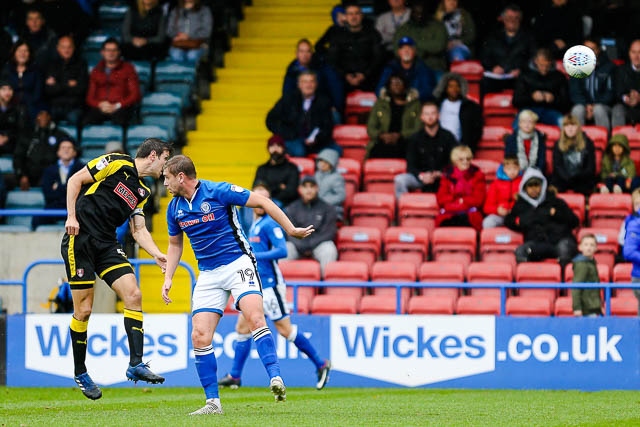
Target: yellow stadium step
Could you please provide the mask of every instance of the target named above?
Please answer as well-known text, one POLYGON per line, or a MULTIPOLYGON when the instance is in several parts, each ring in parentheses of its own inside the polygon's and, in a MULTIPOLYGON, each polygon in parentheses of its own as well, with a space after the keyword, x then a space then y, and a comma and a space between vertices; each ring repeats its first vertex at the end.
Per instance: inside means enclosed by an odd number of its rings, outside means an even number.
POLYGON ((240 37, 267 37, 265 36, 280 38, 284 37, 303 38, 313 35, 321 36, 326 30, 331 23, 330 19, 326 21, 316 21, 312 20, 303 22, 295 21, 280 21, 258 22, 252 22, 244 21, 239 23, 238 33, 240 37))
POLYGON ((326 5, 263 5, 256 5, 245 9, 245 19, 252 22, 258 22, 266 20, 275 20, 286 19, 300 21, 313 19, 322 20, 330 20, 331 8, 327 9, 326 5))
POLYGON ((302 1, 298 0, 252 0, 253 7, 276 6, 293 6, 297 5, 301 7, 325 7, 329 14, 332 8, 336 4, 336 0, 306 0, 302 1))
POLYGON ((212 114, 207 116, 201 115, 196 118, 196 129, 204 131, 213 131, 228 126, 236 126, 244 131, 251 130, 255 130, 263 132, 266 129, 265 120, 258 120, 254 118, 250 119, 244 116, 232 115, 212 114))
POLYGON ((276 52, 262 50, 255 52, 246 52, 242 51, 229 53, 225 57, 225 65, 232 67, 245 68, 257 70, 259 75, 260 70, 265 69, 278 69, 283 72, 285 67, 289 64, 294 57, 290 51, 280 52, 276 52))
POLYGON ((211 89, 211 98, 220 100, 231 101, 245 99, 251 99, 257 102, 259 101, 266 105, 267 104, 274 104, 281 95, 281 87, 265 87, 258 85, 251 85, 247 84, 242 86, 236 85, 232 85, 225 87, 217 86, 213 85, 211 89))
POLYGON ((279 38, 267 37, 241 37, 232 39, 232 51, 240 51, 258 49, 267 49, 271 50, 273 49, 285 51, 293 55, 295 53, 296 45, 300 38, 290 37, 283 37, 279 38))

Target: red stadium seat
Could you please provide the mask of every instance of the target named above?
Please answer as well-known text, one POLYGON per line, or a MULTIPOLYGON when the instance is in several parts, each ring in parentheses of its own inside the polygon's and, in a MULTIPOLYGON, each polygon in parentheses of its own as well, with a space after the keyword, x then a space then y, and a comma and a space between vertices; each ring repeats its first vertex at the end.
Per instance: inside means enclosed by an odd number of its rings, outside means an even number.
POLYGON ((466 296, 461 296, 458 300, 456 306, 456 313, 460 315, 500 315, 500 298, 491 296, 477 296, 470 295, 466 296))
MULTIPOLYGON (((562 281, 561 276, 561 269, 560 265, 556 263, 540 262, 524 262, 517 265, 516 272, 516 282, 543 283, 559 283, 562 281)), ((552 304, 558 294, 557 288, 519 288, 518 295, 524 297, 540 297, 547 298, 552 304)))
POLYGON ((484 95, 483 102, 483 113, 485 125, 511 127, 517 114, 517 109, 512 106, 513 93, 510 91, 506 91, 499 93, 488 93, 484 95))
POLYGON ((337 241, 337 245, 340 261, 364 261, 370 268, 373 264, 380 256, 382 248, 382 239, 380 229, 369 227, 344 226, 338 230, 337 241))
POLYGON ((617 126, 612 129, 611 135, 620 134, 624 134, 628 139, 630 148, 633 150, 635 148, 640 148, 640 126, 625 125, 623 126, 617 126))
POLYGON ((505 227, 495 227, 493 228, 483 229, 480 234, 480 256, 483 261, 498 262, 508 262, 511 266, 515 273, 516 262, 514 250, 523 243, 523 238, 522 234, 511 230, 505 227))
POLYGON ((343 314, 357 314, 359 309, 356 297, 344 295, 337 299, 334 295, 316 295, 311 302, 310 310, 311 314, 318 315, 343 314))
POLYGON ((431 233, 435 227, 435 218, 439 212, 439 206, 435 194, 431 193, 403 193, 398 200, 398 211, 399 225, 409 227, 419 227, 427 229, 431 233))
POLYGON ((554 307, 554 316, 559 317, 574 317, 572 305, 572 298, 569 294, 569 296, 561 296, 556 299, 554 307))
MULTIPOLYGON (((407 262, 379 261, 373 264, 371 272, 371 278, 372 282, 383 282, 387 283, 402 282, 415 282, 417 279, 417 268, 413 263, 407 262)), ((392 287, 373 287, 373 295, 385 296, 394 302, 397 295, 396 288, 392 287)), ((403 312, 410 297, 413 292, 413 288, 404 287, 401 291, 403 308, 403 312)))
POLYGON ((465 266, 476 258, 477 234, 476 230, 471 227, 441 227, 435 229, 432 236, 432 251, 435 260, 441 261, 455 259, 466 260, 465 266))
POLYGON ((583 125, 582 128, 583 132, 590 138, 593 140, 595 148, 599 151, 604 153, 608 140, 608 130, 606 127, 593 125, 583 125))
MULTIPOLYGON (((463 263, 447 262, 429 261, 421 264, 419 268, 418 279, 421 282, 431 283, 444 282, 457 282, 461 283, 465 281, 465 269, 463 263)), ((426 296, 449 296, 457 299, 460 292, 460 288, 442 288, 426 287, 419 290, 420 294, 426 296)))
MULTIPOLYGON (((614 263, 619 251, 618 237, 619 229, 586 227, 580 229, 577 236, 578 241, 586 234, 595 234, 597 245, 597 250, 595 256, 596 262, 599 264, 604 264, 608 266, 609 271, 613 270, 614 263)), ((607 277, 607 283, 609 280, 607 277)))
POLYGON ((406 172, 407 168, 407 163, 405 159, 385 158, 367 159, 364 164, 363 177, 363 183, 364 191, 371 192, 380 192, 384 193, 395 194, 394 176, 406 172))
POLYGON ((500 165, 500 162, 494 160, 488 159, 478 159, 476 158, 472 160, 472 164, 473 164, 481 170, 485 176, 487 186, 496 179, 496 173, 500 165))
POLYGON ((345 187, 346 195, 344 204, 345 212, 345 217, 347 217, 351 206, 354 195, 360 190, 362 169, 361 162, 351 158, 341 157, 338 162, 337 170, 343 177, 345 181, 345 187))
MULTIPOLYGON (((600 283, 610 283, 610 269, 608 265, 602 264, 596 264, 600 283)), ((565 266, 565 272, 564 279, 565 283, 572 283, 574 275, 573 272, 573 265, 570 263, 565 266)))
POLYGON ((354 159, 361 163, 364 161, 366 151, 366 147, 369 141, 369 137, 366 129, 366 125, 360 124, 348 124, 346 125, 338 125, 334 126, 332 135, 337 144, 343 149, 342 157, 354 159))
MULTIPOLYGON (((313 259, 300 259, 298 260, 283 260, 279 261, 278 265, 286 282, 311 281, 321 281, 321 272, 319 262, 313 259)), ((300 286, 298 289, 298 296, 304 296, 310 300, 316 293, 316 287, 300 286)), ((288 290, 292 288, 289 286, 288 290)))
MULTIPOLYGON (((360 281, 369 283, 369 267, 365 262, 359 261, 334 261, 328 263, 325 268, 324 275, 324 283, 335 281, 344 282, 355 282, 360 281)), ((359 287, 339 287, 325 286, 325 295, 352 295, 361 298, 365 293, 367 287, 364 283, 359 287)))
POLYGON ((387 228, 384 234, 384 251, 386 260, 391 261, 402 261, 411 262, 418 266, 427 259, 429 251, 429 235, 426 229, 415 227, 408 227, 396 226, 387 228))
POLYGON ((345 123, 352 124, 366 124, 367 122, 368 115, 376 101, 377 97, 374 92, 370 92, 357 90, 347 94, 345 101, 345 123))
POLYGON ((512 296, 507 298, 505 311, 507 315, 521 317, 532 317, 551 316, 553 304, 546 298, 519 296, 512 296))
POLYGON ((366 295, 361 298, 359 310, 360 314, 396 314, 396 300, 386 295, 377 295, 366 295))
POLYGON ((608 194, 594 193, 589 198, 589 211, 588 215, 590 227, 609 228, 619 229, 622 222, 627 215, 631 213, 632 207, 631 198, 631 194, 608 194))
POLYGON ((628 317, 638 317, 638 301, 636 298, 623 296, 621 297, 617 296, 610 299, 611 305, 611 315, 615 316, 628 317))
POLYGON ((585 195, 578 193, 558 193, 557 196, 565 201, 579 219, 579 222, 582 227, 585 221, 585 211, 586 213, 585 204, 585 195))
MULTIPOLYGON (((612 283, 631 283, 633 264, 629 262, 624 263, 619 263, 614 266, 612 274, 612 283)), ((619 288, 615 290, 615 296, 620 297, 624 297, 635 298, 632 288, 619 288)))
POLYGON ((315 175, 315 163, 313 159, 305 157, 289 157, 289 160, 297 166, 300 174, 301 178, 306 175, 315 175))
MULTIPOLYGON (((473 262, 468 266, 467 277, 467 282, 472 283, 509 283, 513 281, 513 272, 512 267, 509 263, 491 262, 473 262)), ((485 295, 500 296, 500 289, 496 288, 471 288, 470 293, 472 295, 485 295)))
POLYGON ((546 135, 546 146, 548 150, 552 149, 555 143, 560 137, 560 129, 558 126, 539 123, 534 127, 539 131, 546 135))
POLYGON ((434 314, 451 315, 455 313, 455 306, 457 298, 455 296, 437 295, 417 295, 411 297, 408 304, 407 313, 410 314, 434 314))
MULTIPOLYGON (((301 314, 308 314, 310 310, 310 303, 313 296, 309 296, 306 294, 302 294, 299 292, 298 296, 296 313, 301 314)), ((287 302, 293 304, 293 288, 287 286, 287 302)), ((299 287, 299 291, 310 288, 299 287)))
POLYGON ((350 212, 350 223, 354 226, 362 226, 378 228, 382 234, 395 219, 395 198, 394 194, 366 192, 359 192, 354 195, 353 201, 350 212))
POLYGON ((504 139, 507 135, 511 134, 513 130, 510 126, 500 126, 484 125, 482 135, 479 145, 482 145, 500 148, 500 149, 504 149, 504 139))

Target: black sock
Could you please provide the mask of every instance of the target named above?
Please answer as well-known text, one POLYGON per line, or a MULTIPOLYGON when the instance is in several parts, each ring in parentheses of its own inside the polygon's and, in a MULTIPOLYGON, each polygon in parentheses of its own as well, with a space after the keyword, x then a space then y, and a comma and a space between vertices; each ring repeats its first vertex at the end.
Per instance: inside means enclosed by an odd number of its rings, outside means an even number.
POLYGON ((142 362, 144 339, 143 323, 142 321, 143 315, 141 311, 130 310, 125 308, 124 311, 124 324, 128 339, 130 354, 130 366, 135 366, 142 362))
POLYGON ((72 317, 70 327, 70 332, 74 362, 74 375, 77 376, 88 371, 85 364, 87 344, 87 329, 88 321, 83 322, 78 320, 74 317, 72 317))

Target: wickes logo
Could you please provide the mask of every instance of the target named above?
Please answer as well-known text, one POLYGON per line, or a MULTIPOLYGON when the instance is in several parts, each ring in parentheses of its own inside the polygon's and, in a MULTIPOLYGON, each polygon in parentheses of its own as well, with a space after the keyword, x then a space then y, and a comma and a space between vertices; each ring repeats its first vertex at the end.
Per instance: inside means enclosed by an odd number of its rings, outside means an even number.
POLYGON ((353 316, 333 316, 331 320, 331 356, 332 362, 337 370, 406 386, 418 386, 492 371, 495 367, 495 319, 491 316, 458 317, 446 316, 408 316, 396 317, 359 315, 355 321, 353 316))

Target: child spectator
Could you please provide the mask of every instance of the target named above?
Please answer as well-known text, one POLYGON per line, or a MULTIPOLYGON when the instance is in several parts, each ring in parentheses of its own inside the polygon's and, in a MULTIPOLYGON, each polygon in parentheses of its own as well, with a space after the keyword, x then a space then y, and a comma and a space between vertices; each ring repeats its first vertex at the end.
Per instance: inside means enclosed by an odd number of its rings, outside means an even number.
POLYGON ((610 139, 602 159, 601 166, 601 182, 597 185, 601 193, 615 193, 630 192, 632 189, 632 182, 636 175, 635 165, 633 161, 630 157, 630 149, 627 136, 622 134, 615 134, 610 139))
POLYGON ((486 228, 500 227, 504 225, 504 217, 509 214, 516 200, 522 178, 522 173, 516 156, 506 156, 496 172, 496 178, 489 186, 483 209, 485 216, 481 227, 486 228))
POLYGON ((337 171, 337 167, 339 158, 339 153, 333 149, 327 148, 321 151, 316 158, 316 167, 315 178, 318 184, 319 190, 318 197, 326 203, 335 207, 338 220, 343 220, 343 204, 346 197, 345 182, 344 178, 341 173, 337 171))
POLYGON ((518 129, 512 134, 506 137, 504 156, 514 155, 518 158, 521 170, 531 167, 535 167, 544 173, 546 165, 545 153, 546 147, 546 135, 535 129, 538 119, 538 115, 532 111, 527 109, 521 111, 518 116, 518 129))
POLYGON ((436 195, 440 211, 435 220, 436 226, 470 226, 479 231, 482 229, 482 223, 483 219, 481 209, 484 202, 486 191, 486 185, 484 173, 477 167, 471 163, 473 157, 471 149, 467 146, 455 146, 451 152, 451 165, 446 166, 442 173, 439 188, 436 195))
MULTIPOLYGON (((578 248, 580 253, 572 260, 573 268, 573 283, 599 283, 599 277, 595 260, 594 255, 597 249, 597 241, 594 234, 588 233, 581 238, 578 248)), ((593 317, 602 315, 602 309, 601 290, 598 288, 575 288, 571 290, 573 312, 575 316, 580 316, 593 317)))
POLYGON ((550 182, 559 192, 571 191, 588 196, 593 192, 596 179, 595 167, 596 161, 594 143, 582 130, 579 120, 574 115, 568 115, 563 118, 562 132, 559 140, 555 143, 553 151, 553 171, 550 182))

